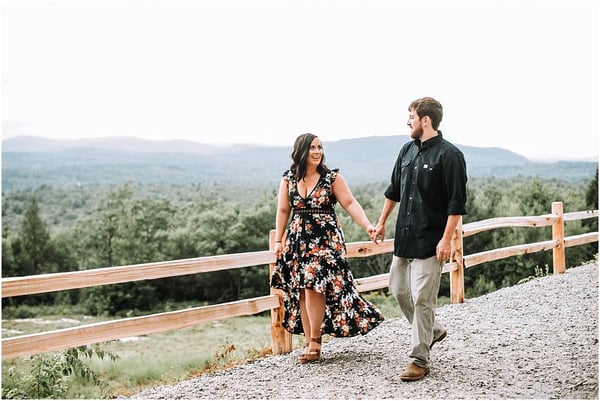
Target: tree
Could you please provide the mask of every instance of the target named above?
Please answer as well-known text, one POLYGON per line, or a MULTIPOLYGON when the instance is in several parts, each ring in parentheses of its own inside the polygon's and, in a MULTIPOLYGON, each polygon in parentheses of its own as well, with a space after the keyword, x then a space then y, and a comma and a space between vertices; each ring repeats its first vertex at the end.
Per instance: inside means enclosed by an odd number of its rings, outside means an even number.
MULTIPOLYGON (((240 237, 238 233, 241 229, 239 222, 239 210, 221 204, 216 209, 203 212, 199 217, 198 225, 195 229, 194 235, 198 242, 198 251, 200 256, 218 255, 239 252, 238 243, 235 239, 240 237)), ((239 299, 241 288, 241 275, 239 269, 220 271, 212 273, 206 273, 202 275, 203 289, 206 297, 219 303, 239 299)))
POLYGON ((18 265, 15 259, 14 254, 15 245, 13 245, 13 242, 17 241, 16 235, 12 233, 10 229, 3 229, 2 236, 2 277, 9 277, 18 275, 18 265))
POLYGON ((171 217, 174 211, 168 200, 160 199, 145 198, 132 200, 126 203, 120 217, 117 229, 118 239, 116 246, 117 252, 126 263, 143 263, 165 260, 165 245, 171 225, 171 217))
MULTIPOLYGON (((99 205, 92 215, 80 222, 80 228, 83 236, 79 253, 84 255, 93 268, 108 267, 144 262, 140 256, 132 252, 138 243, 136 238, 142 230, 144 218, 137 217, 149 215, 144 212, 144 206, 133 199, 133 191, 129 185, 116 188, 108 193, 106 197, 100 200, 99 205)), ((155 305, 157 297, 155 283, 151 282, 132 282, 119 284, 88 288, 82 290, 82 300, 89 313, 98 315, 133 314, 152 309, 155 305)), ((146 251, 142 250, 141 254, 148 255, 146 251)), ((144 248, 150 248, 153 244, 149 245, 144 248)))
POLYGON ((26 211, 19 235, 20 244, 19 249, 18 260, 20 268, 19 275, 29 275, 44 273, 43 267, 48 249, 48 244, 50 237, 46 224, 40 217, 40 212, 36 198, 33 197, 27 210, 26 211))
MULTIPOLYGON (((52 247, 50 241, 50 235, 45 222, 40 218, 40 210, 36 198, 32 197, 26 211, 19 231, 16 238, 10 239, 10 252, 5 256, 3 255, 3 266, 11 276, 24 276, 35 275, 50 272, 54 261, 52 259, 52 247), (8 263, 5 267, 4 262, 8 263)), ((53 298, 54 294, 40 294, 34 296, 10 298, 6 304, 12 305, 25 302, 31 304, 50 302, 53 298)))
MULTIPOLYGON (((586 206, 589 209, 594 210, 598 210, 598 167, 594 176, 588 185, 585 196, 586 206)), ((587 261, 593 259, 598 253, 598 243, 592 243, 581 247, 581 261, 587 261)), ((593 219, 588 219, 582 220, 582 227, 586 229, 587 232, 598 232, 598 219, 593 219)))
POLYGON ((595 175, 589 184, 587 189, 585 198, 586 200, 586 205, 590 208, 594 209, 598 209, 598 176, 599 172, 597 167, 595 175))
POLYGON ((123 262, 118 252, 119 230, 124 223, 127 204, 132 198, 133 192, 130 186, 126 185, 121 187, 117 187, 112 190, 104 197, 100 199, 96 208, 78 221, 75 230, 79 243, 77 247, 78 257, 83 262, 82 269, 116 266, 123 262))
MULTIPOLYGON (((270 194, 266 194, 258 200, 254 207, 250 207, 241 214, 239 229, 237 233, 239 245, 239 252, 258 251, 268 249, 268 242, 270 230, 275 228, 275 217, 276 213, 277 197, 275 192, 270 194)), ((262 266, 248 267, 240 270, 240 291, 239 298, 245 298, 260 295, 265 295, 269 293, 269 270, 267 265, 262 266)))

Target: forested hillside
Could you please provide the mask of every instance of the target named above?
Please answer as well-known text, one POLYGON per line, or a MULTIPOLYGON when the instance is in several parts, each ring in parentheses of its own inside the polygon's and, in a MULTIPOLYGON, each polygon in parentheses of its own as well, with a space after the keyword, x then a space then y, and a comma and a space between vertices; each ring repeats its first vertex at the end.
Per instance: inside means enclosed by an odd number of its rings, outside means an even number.
MULTIPOLYGON (((277 184, 284 169, 288 168, 290 148, 246 147, 221 154, 132 152, 75 149, 47 152, 3 152, 2 230, 2 276, 6 277, 68 271, 241 252, 264 250, 268 248, 268 233, 274 226, 277 184)), ((536 164, 505 150, 462 147, 469 165, 468 204, 464 223, 502 216, 539 215, 549 213, 552 201, 563 201, 565 212, 598 208, 597 163, 578 163, 536 164)), ((196 306, 268 294, 268 270, 265 265, 245 269, 140 282, 7 299, 2 304, 6 313, 23 304, 77 304, 89 315, 133 315, 166 309, 177 301, 196 306)), ((402 138, 379 137, 325 143, 328 165, 341 168, 356 197, 372 220, 377 219, 383 203, 383 191, 402 138)), ((516 283, 520 280, 543 271, 551 264, 551 251, 491 262, 468 271, 465 278, 466 296, 473 296, 516 283)), ((551 236, 550 228, 497 229, 465 239, 465 254, 511 245, 546 240, 551 236)), ((387 272, 390 254, 350 261, 357 278, 387 272)), ((597 251, 597 243, 567 249, 568 265, 578 265, 593 258, 597 251)), ((343 210, 338 210, 348 242, 366 240, 366 236, 343 210)), ((597 230, 595 219, 566 223, 566 236, 597 230)), ((443 276, 441 295, 449 294, 447 275, 443 276)), ((388 233, 393 233, 394 218, 389 218, 388 233)))

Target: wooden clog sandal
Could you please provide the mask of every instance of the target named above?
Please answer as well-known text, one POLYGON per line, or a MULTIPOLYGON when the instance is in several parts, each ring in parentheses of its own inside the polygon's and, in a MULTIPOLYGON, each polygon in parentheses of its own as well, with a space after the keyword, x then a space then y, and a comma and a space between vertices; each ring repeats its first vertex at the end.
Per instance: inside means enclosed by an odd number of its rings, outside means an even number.
POLYGON ((320 337, 318 338, 311 338, 310 341, 308 351, 304 354, 305 358, 303 359, 307 362, 302 362, 300 363, 304 363, 316 361, 320 359, 321 351, 321 339, 320 337), (319 348, 311 348, 310 345, 314 343, 319 344, 319 348))
POLYGON ((300 364, 304 364, 309 361, 307 361, 307 357, 306 356, 308 351, 309 345, 309 341, 306 341, 304 345, 304 348, 302 353, 298 356, 298 360, 300 364))

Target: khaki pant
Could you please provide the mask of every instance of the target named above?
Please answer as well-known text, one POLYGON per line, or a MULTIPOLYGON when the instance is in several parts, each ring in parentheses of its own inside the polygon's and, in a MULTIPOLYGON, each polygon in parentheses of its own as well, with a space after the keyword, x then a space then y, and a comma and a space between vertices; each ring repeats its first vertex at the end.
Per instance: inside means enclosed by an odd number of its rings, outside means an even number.
POLYGON ((409 355, 415 364, 425 368, 430 368, 430 347, 432 340, 440 335, 445 329, 435 318, 435 311, 440 284, 442 264, 434 256, 426 259, 409 259, 393 256, 390 270, 389 287, 391 293, 396 299, 404 315, 412 325, 411 344, 411 351, 409 355))

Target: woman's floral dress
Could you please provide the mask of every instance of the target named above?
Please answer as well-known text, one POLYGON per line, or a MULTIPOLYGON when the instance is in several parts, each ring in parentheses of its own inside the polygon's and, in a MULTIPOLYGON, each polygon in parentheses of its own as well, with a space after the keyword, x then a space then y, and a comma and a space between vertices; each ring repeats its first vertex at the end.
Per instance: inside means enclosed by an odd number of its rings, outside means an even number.
POLYGON ((345 337, 365 334, 384 320, 378 308, 361 297, 354 283, 353 276, 346 259, 346 249, 342 231, 334 211, 337 201, 333 194, 332 185, 338 173, 338 168, 324 174, 307 198, 301 198, 297 188, 297 183, 289 169, 282 175, 288 184, 290 202, 292 209, 292 218, 288 228, 287 237, 281 257, 277 260, 271 279, 271 286, 282 290, 285 309, 284 328, 294 334, 302 334, 303 330, 300 314, 300 290, 306 288, 325 294, 326 302, 325 318, 321 328, 322 333, 337 337, 345 337))

